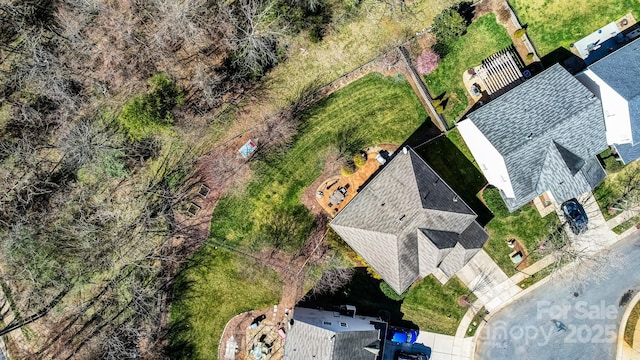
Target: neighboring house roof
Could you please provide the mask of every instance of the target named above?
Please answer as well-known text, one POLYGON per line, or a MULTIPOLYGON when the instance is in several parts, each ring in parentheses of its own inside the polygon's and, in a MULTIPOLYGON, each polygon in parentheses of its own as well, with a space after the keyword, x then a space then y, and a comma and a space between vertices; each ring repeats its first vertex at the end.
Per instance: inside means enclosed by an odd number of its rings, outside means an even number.
POLYGON ((478 109, 467 116, 503 157, 515 196, 514 198, 504 198, 508 208, 512 211, 527 203, 543 192, 550 190, 557 201, 562 202, 590 190, 606 176, 595 157, 607 147, 603 114, 600 100, 562 67, 556 64, 512 90, 478 109))
POLYGON ((331 312, 319 310, 302 308, 295 308, 293 322, 288 332, 286 339, 283 359, 290 360, 312 359, 317 360, 340 360, 344 359, 361 360, 376 360, 376 355, 365 348, 373 344, 379 345, 379 331, 369 322, 375 318, 357 316, 353 318, 342 316, 336 316, 331 312), (332 329, 322 323, 326 320, 334 324, 343 321, 350 326, 344 328, 332 329))
MULTIPOLYGON (((640 40, 635 40, 600 60, 589 66, 589 69, 594 73, 628 102, 633 143, 632 145, 640 144, 640 40)), ((636 148, 627 143, 623 145, 615 145, 623 159, 634 159, 640 157, 640 148, 636 148)))
MULTIPOLYGON (((475 222, 477 216, 414 150, 407 148, 406 152, 398 152, 384 167, 331 222, 331 227, 359 254, 366 260, 396 292, 401 293, 413 283, 418 277, 427 275, 437 267, 448 261, 446 255, 456 244, 460 244, 466 249, 480 249, 488 237, 480 225, 475 222), (421 246, 420 242, 430 242, 431 246, 421 246), (440 256, 434 256, 434 252, 439 252, 440 256)), ((453 272, 444 275, 452 276, 453 272)), ((455 268, 450 266, 450 272, 455 268)))

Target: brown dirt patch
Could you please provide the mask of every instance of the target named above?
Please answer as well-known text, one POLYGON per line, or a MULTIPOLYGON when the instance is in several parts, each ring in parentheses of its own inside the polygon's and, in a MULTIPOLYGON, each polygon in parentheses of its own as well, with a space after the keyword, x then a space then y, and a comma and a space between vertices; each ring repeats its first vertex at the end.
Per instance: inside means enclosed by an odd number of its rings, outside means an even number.
POLYGON ((269 356, 270 359, 281 359, 283 354, 283 343, 278 331, 281 327, 287 330, 287 325, 291 312, 298 300, 302 297, 306 278, 306 266, 310 263, 319 263, 323 262, 328 249, 324 240, 327 224, 326 217, 319 215, 316 219, 317 226, 314 232, 307 240, 299 252, 295 254, 289 254, 278 250, 266 249, 255 255, 259 262, 275 270, 283 281, 282 297, 275 311, 273 307, 257 311, 251 311, 235 317, 228 323, 220 340, 219 353, 219 358, 224 359, 227 341, 233 336, 238 344, 237 358, 245 358, 254 345, 258 344, 260 338, 265 334, 265 342, 272 344, 269 356), (248 329, 252 319, 260 314, 268 315, 259 329, 248 329))
POLYGON ((461 307, 466 308, 470 306, 471 304, 471 302, 468 296, 467 295, 463 295, 458 298, 458 305, 461 307))

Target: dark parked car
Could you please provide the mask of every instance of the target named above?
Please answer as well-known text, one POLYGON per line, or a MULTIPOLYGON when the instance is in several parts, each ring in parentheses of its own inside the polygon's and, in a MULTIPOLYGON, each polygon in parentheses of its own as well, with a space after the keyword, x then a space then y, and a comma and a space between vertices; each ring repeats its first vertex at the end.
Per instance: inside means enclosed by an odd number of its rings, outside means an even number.
POLYGON ((394 327, 389 327, 387 334, 387 338, 393 342, 398 343, 402 343, 413 344, 417 340, 418 334, 418 330, 400 328, 394 327))
POLYGON ((422 353, 413 354, 402 351, 396 351, 394 358, 394 360, 429 360, 429 358, 426 354, 422 353))
POLYGON ((581 233, 587 229, 588 218, 584 209, 582 205, 575 199, 571 199, 562 204, 561 208, 568 223, 573 233, 577 235, 581 233))

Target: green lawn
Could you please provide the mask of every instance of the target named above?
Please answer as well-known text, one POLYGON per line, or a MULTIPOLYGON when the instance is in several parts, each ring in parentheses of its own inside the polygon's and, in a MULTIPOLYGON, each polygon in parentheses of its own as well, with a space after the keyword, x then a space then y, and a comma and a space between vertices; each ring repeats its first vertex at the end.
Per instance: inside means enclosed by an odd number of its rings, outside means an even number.
POLYGON ((221 248, 216 249, 204 246, 195 257, 198 267, 190 269, 178 282, 175 299, 172 304, 171 315, 170 357, 176 359, 217 359, 218 344, 225 325, 233 316, 246 311, 267 307, 279 303, 282 284, 275 272, 241 256, 221 248))
MULTIPOLYGON (((310 307, 320 307, 328 308, 345 304, 355 305, 359 314, 370 316, 378 316, 380 310, 390 311, 392 325, 410 328, 417 328, 422 331, 430 331, 445 334, 454 335, 461 320, 467 309, 458 305, 459 296, 471 294, 469 289, 455 277, 451 279, 443 286, 433 275, 420 280, 407 290, 402 300, 389 299, 380 289, 381 280, 375 279, 363 268, 358 268, 350 284, 335 293, 306 298, 300 305, 310 307)), ((473 302, 476 298, 472 293, 469 301, 473 302)))
POLYGON ((557 270, 556 264, 551 264, 535 273, 536 274, 529 274, 532 275, 524 279, 518 284, 521 288, 525 289, 531 286, 550 275, 557 270))
POLYGON ((468 161, 472 163, 476 169, 480 170, 480 168, 467 145, 466 144, 462 136, 457 128, 453 128, 446 133, 447 138, 455 145, 462 154, 466 157, 468 161))
POLYGON ((636 328, 637 323, 640 318, 640 301, 634 305, 634 306, 630 314, 625 327, 624 338, 625 342, 631 346, 633 346, 633 338, 636 328))
MULTIPOLYGON (((468 309, 459 305, 458 300, 461 296, 470 294, 470 291, 458 278, 454 277, 443 286, 434 276, 430 275, 411 287, 408 292, 400 308, 406 319, 416 324, 420 330, 433 332, 450 335, 454 336, 460 321, 468 309)), ((473 294, 469 301, 472 302, 476 300, 473 294)))
POLYGON ((636 19, 640 19, 640 3, 636 0, 605 0, 601 1, 579 0, 572 1, 558 0, 512 0, 511 2, 521 22, 529 27, 527 32, 540 56, 546 55, 561 47, 568 49, 570 44, 575 42, 605 25, 623 16, 631 11, 636 19))
POLYGON ((447 136, 441 136, 414 150, 425 160, 478 215, 478 220, 482 225, 491 220, 492 214, 477 196, 477 194, 487 183, 483 175, 469 159, 471 155, 457 131, 450 131, 447 136))
MULTIPOLYGON (((537 244, 547 237, 552 229, 556 229, 560 224, 558 217, 553 213, 549 214, 542 219, 540 215, 533 205, 526 204, 518 210, 510 214, 506 214, 502 211, 498 210, 494 210, 495 217, 485 226, 490 236, 484 247, 485 250, 509 277, 516 273, 515 266, 508 255, 514 250, 506 245, 507 240, 514 238, 518 240, 529 252, 529 265, 540 259, 541 255, 535 251, 537 244)), ((497 197, 497 189, 493 188, 489 188, 485 191, 496 192, 497 197)))
POLYGON ((539 260, 540 255, 532 251, 540 241, 544 240, 551 230, 559 225, 558 217, 554 213, 542 218, 534 207, 526 205, 514 213, 509 213, 497 190, 491 187, 483 201, 478 196, 486 184, 486 180, 478 168, 463 140, 456 130, 448 131, 447 136, 441 136, 418 148, 416 150, 429 164, 462 198, 478 215, 478 221, 485 226, 490 236, 484 248, 508 276, 515 274, 514 264, 510 260, 509 255, 513 250, 507 246, 506 241, 511 238, 517 238, 530 252, 529 264, 539 260))
POLYGON ((465 335, 465 337, 471 337, 475 335, 476 331, 483 320, 484 322, 484 318, 487 314, 484 305, 475 315, 470 324, 465 335))
POLYGON ((608 172, 607 178, 599 185, 593 191, 594 196, 606 220, 613 218, 621 212, 620 210, 610 214, 608 210, 612 207, 619 209, 625 208, 625 202, 620 200, 626 197, 629 201, 627 204, 628 208, 638 202, 636 200, 640 194, 640 188, 637 188, 637 184, 640 183, 640 162, 636 161, 629 164, 616 172, 608 172))
MULTIPOLYGON (((428 118, 424 109, 408 82, 402 77, 385 77, 379 74, 370 74, 328 97, 303 115, 301 133, 295 138, 288 151, 277 153, 255 160, 253 166, 253 180, 244 191, 221 199, 216 207, 212 218, 211 233, 212 241, 223 242, 227 246, 249 252, 256 251, 265 246, 278 246, 287 251, 294 251, 304 240, 313 226, 313 218, 308 210, 301 205, 300 197, 303 191, 321 174, 327 150, 334 146, 339 132, 346 133, 349 144, 360 148, 380 143, 401 143, 428 118), (265 236, 278 240, 274 242, 265 241, 265 236)), ((204 358, 215 353, 220 334, 226 322, 236 313, 277 303, 281 285, 273 273, 259 268, 232 254, 205 247, 195 256, 203 263, 198 269, 188 271, 185 278, 190 287, 178 295, 172 307, 172 318, 177 325, 172 342, 193 350, 196 358, 204 358), (188 324, 190 328, 178 327, 182 323, 188 324)))
POLYGON ((623 233, 627 230, 635 226, 640 223, 640 216, 635 216, 623 222, 612 229, 611 230, 615 233, 619 235, 623 233))
POLYGON ((443 114, 449 123, 453 124, 462 114, 468 105, 467 94, 462 81, 462 75, 468 68, 479 65, 482 60, 512 44, 509 35, 501 25, 497 24, 495 15, 491 14, 482 17, 468 27, 467 33, 452 44, 450 52, 442 59, 435 71, 425 77, 430 92, 435 97, 445 94, 446 106, 443 114))
MULTIPOLYGON (((380 143, 401 143, 428 118, 424 109, 408 82, 402 77, 385 77, 375 72, 361 79, 325 99, 303 115, 303 129, 287 152, 275 154, 257 162, 254 167, 255 179, 243 193, 221 199, 214 212, 211 229, 211 237, 225 240, 234 245, 245 244, 261 233, 260 228, 288 216, 298 224, 313 222, 309 213, 300 203, 301 194, 322 172, 327 151, 335 147, 339 133, 346 134, 347 147, 359 149, 380 143)), ((304 231, 290 242, 288 250, 294 250, 305 237, 304 231)))

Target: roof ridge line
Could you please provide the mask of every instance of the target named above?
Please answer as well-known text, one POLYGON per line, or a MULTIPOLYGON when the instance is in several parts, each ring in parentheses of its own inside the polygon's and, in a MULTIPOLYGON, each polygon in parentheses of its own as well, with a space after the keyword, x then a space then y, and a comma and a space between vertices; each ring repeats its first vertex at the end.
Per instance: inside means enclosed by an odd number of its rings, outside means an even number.
MULTIPOLYGON (((444 185, 471 211, 473 215, 477 218, 477 214, 458 194, 429 164, 416 152, 411 147, 407 146, 410 152, 416 155, 424 165, 428 167, 444 185)), ((454 214, 459 212, 447 211, 454 214)), ((423 210, 427 210, 426 208, 422 207, 423 210)), ((414 174, 415 176, 415 172, 413 170, 414 174)), ((432 210, 434 209, 429 209, 432 210)), ((459 213, 462 214, 464 213, 459 213)))

